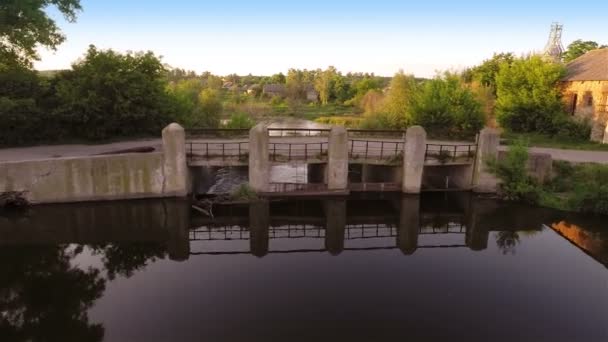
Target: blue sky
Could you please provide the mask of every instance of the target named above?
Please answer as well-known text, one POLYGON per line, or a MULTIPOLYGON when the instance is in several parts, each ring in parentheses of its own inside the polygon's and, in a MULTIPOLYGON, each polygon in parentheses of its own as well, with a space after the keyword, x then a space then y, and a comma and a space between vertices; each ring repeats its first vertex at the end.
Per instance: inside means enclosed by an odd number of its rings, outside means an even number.
POLYGON ((168 1, 144 0, 81 0, 83 10, 74 24, 66 23, 54 9, 49 9, 50 15, 57 20, 68 40, 54 52, 40 49, 42 60, 34 65, 40 70, 66 68, 86 51, 89 44, 121 51, 150 50, 163 57, 163 61, 173 66, 202 72, 206 70, 223 75, 231 73, 266 75, 287 71, 289 67, 315 69, 332 65, 344 72, 352 71, 369 72, 389 76, 401 69, 419 76, 430 77, 438 70, 458 70, 478 63, 491 56, 493 52, 513 52, 520 54, 542 50, 547 40, 551 22, 558 21, 564 25, 563 45, 579 38, 608 44, 608 1, 595 0, 582 2, 564 1, 454 1, 430 0, 410 2, 382 0, 369 1, 318 1, 217 0, 213 1, 177 0, 168 1))

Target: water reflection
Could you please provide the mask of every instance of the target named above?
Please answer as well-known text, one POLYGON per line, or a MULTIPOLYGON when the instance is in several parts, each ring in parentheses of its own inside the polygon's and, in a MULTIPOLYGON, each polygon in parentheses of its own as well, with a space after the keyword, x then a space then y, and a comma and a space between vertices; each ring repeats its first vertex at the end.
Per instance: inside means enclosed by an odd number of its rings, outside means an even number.
MULTIPOLYGON (((314 199, 281 201, 262 201, 249 205, 225 205, 214 208, 214 219, 191 214, 188 201, 139 201, 34 207, 29 212, 15 215, 0 214, 0 341, 102 341, 115 325, 104 326, 109 317, 99 322, 89 317, 91 312, 114 282, 125 282, 163 263, 169 263, 153 280, 160 281, 179 265, 198 265, 194 273, 224 267, 241 267, 239 273, 260 267, 252 261, 235 263, 233 258, 251 255, 262 264, 281 260, 285 263, 324 257, 328 260, 361 260, 362 255, 377 258, 380 254, 403 265, 428 260, 443 273, 450 274, 449 268, 464 260, 478 271, 486 267, 499 267, 503 261, 491 258, 492 253, 502 259, 516 257, 532 240, 541 235, 545 224, 598 261, 608 265, 608 238, 600 228, 601 220, 585 219, 552 211, 506 204, 459 194, 429 194, 421 197, 364 194, 347 198, 314 199), (444 256, 456 257, 448 263, 441 261, 444 256), (204 269, 197 263, 205 259, 204 269)), ((229 282, 222 282, 215 290, 218 296, 222 288, 234 286, 229 282)), ((127 298, 114 296, 116 305, 127 298)), ((420 277, 428 271, 413 269, 420 277)), ((180 276, 193 277, 192 271, 180 276)), ((453 274, 451 279, 456 285, 458 281, 453 274)), ((480 294, 492 289, 478 289, 480 294)), ((218 279, 207 279, 211 284, 218 279)), ((119 314, 117 306, 112 312, 119 314)), ((557 249, 564 247, 549 245, 557 249)))

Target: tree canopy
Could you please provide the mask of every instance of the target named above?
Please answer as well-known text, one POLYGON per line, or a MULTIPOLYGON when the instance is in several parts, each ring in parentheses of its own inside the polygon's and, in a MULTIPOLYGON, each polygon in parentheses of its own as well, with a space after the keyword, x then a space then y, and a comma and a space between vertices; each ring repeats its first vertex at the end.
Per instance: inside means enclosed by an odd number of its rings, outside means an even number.
POLYGON ((595 49, 608 47, 608 45, 602 45, 600 46, 597 42, 593 41, 585 41, 578 39, 569 44, 566 50, 563 55, 563 61, 567 63, 581 56, 587 52, 595 49))
POLYGON ((64 16, 67 21, 74 22, 77 14, 81 9, 80 0, 1 0, 0 5, 0 68, 13 65, 31 66, 31 61, 39 59, 35 48, 39 45, 53 50, 66 39, 55 22, 43 11, 50 6, 55 6, 64 16))

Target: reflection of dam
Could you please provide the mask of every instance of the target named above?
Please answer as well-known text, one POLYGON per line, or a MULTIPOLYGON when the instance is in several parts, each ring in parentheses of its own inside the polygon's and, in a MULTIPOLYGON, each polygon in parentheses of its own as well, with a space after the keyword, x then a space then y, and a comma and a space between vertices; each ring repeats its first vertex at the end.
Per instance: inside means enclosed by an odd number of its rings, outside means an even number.
MULTIPOLYGON (((287 202, 260 202, 250 206, 220 208, 213 219, 198 217, 193 218, 190 234, 191 255, 253 254, 259 256, 270 254, 328 252, 334 255, 347 251, 399 249, 405 254, 413 254, 417 249, 434 248, 468 248, 472 250, 482 250, 487 248, 489 233, 488 225, 483 222, 488 215, 488 209, 493 212, 494 206, 484 206, 482 201, 472 201, 471 196, 453 195, 443 207, 435 197, 426 201, 418 196, 410 196, 376 199, 359 198, 291 201, 287 202), (300 248, 303 244, 296 244, 295 240, 306 240, 316 247, 300 248), (222 248, 207 248, 210 244, 223 240, 222 248), (276 242, 281 242, 277 248, 270 246, 276 242), (249 241, 248 247, 239 241, 249 241), (286 240, 294 243, 282 243, 286 240)), ((538 223, 535 229, 541 229, 538 223)))
POLYGON ((490 200, 476 199, 466 194, 426 194, 422 196, 378 196, 366 195, 324 199, 264 201, 251 204, 216 205, 213 209, 214 218, 192 215, 189 201, 150 200, 37 206, 22 215, 0 216, 0 245, 24 245, 81 244, 85 245, 149 243, 162 245, 173 260, 185 260, 191 255, 252 254, 259 256, 275 253, 329 252, 334 255, 347 251, 398 249, 409 255, 420 249, 443 248, 468 248, 472 250, 483 250, 487 248, 490 231, 540 230, 543 222, 548 222, 539 209, 514 208, 519 214, 514 216, 507 205, 490 200))

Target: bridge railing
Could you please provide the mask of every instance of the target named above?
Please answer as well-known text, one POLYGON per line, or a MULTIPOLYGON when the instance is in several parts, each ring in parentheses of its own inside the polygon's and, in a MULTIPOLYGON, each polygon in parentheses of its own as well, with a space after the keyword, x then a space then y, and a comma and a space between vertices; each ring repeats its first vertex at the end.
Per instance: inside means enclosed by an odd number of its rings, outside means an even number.
POLYGON ((186 141, 186 151, 188 162, 193 162, 212 159, 220 159, 224 160, 229 159, 235 159, 241 161, 247 161, 248 155, 248 141, 220 142, 198 141, 186 141))
POLYGON ((426 144, 425 157, 425 161, 430 160, 435 160, 442 164, 448 162, 471 162, 474 160, 477 148, 477 144, 426 144))
POLYGON ((326 159, 328 152, 328 142, 296 143, 283 143, 271 142, 269 145, 269 159, 272 161, 290 161, 295 160, 326 159))
POLYGON ((376 140, 363 140, 351 139, 349 142, 349 157, 355 159, 389 159, 393 158, 400 159, 402 155, 404 144, 403 142, 395 142, 376 140))

